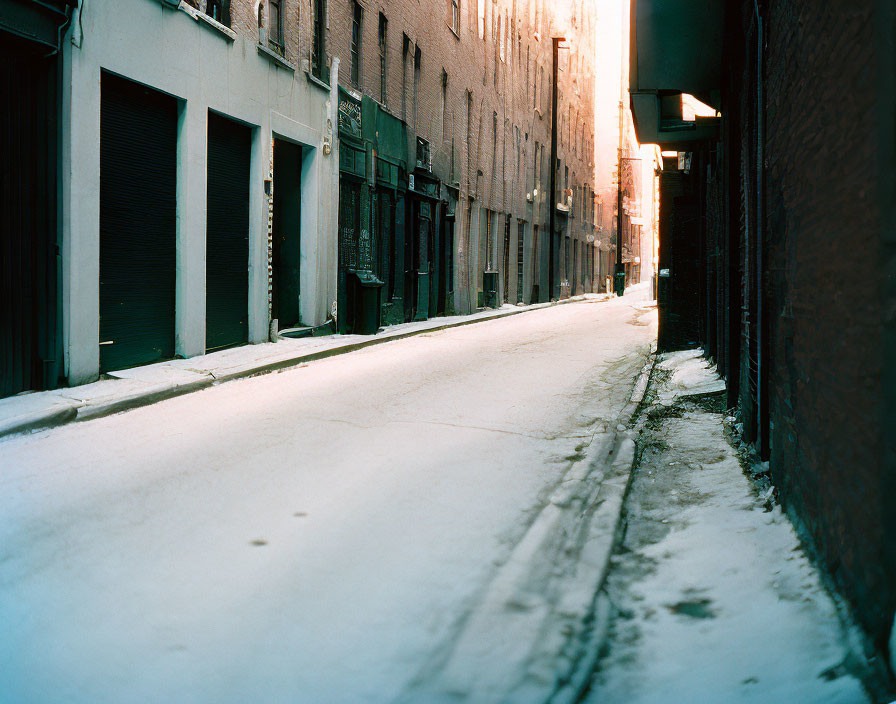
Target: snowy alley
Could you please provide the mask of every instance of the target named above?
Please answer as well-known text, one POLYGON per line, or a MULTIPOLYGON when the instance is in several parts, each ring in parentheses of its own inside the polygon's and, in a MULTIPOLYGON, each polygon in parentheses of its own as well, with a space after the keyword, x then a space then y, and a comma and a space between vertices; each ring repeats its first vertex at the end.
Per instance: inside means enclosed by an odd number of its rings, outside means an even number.
POLYGON ((490 616, 482 611, 497 579, 512 582, 505 569, 564 475, 597 444, 611 438, 655 337, 655 309, 644 306, 640 292, 609 302, 585 301, 393 342, 279 373, 229 383, 118 415, 0 441, 2 475, 0 615, 3 630, 0 680, 13 701, 136 702, 295 702, 430 701, 450 696, 466 683, 481 691, 518 677, 512 655, 504 664, 464 650, 490 616))

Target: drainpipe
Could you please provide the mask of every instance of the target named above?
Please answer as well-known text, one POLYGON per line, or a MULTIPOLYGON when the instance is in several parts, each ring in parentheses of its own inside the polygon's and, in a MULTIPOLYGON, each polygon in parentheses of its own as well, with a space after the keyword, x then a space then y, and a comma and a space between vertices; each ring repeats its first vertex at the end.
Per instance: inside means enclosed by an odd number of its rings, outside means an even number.
POLYGON ((330 96, 327 106, 326 133, 323 150, 326 157, 331 160, 328 169, 330 188, 329 193, 337 196, 327 198, 328 210, 328 224, 322 248, 331 256, 325 258, 318 255, 318 277, 322 284, 322 301, 329 301, 329 310, 324 312, 324 319, 336 319, 338 315, 346 312, 337 310, 338 284, 338 227, 339 161, 338 116, 338 91, 339 57, 332 56, 330 68, 330 96), (335 235, 329 243, 331 235, 335 235))
POLYGON ((757 402, 758 436, 761 459, 767 460, 769 453, 769 414, 764 411, 767 391, 764 381, 765 375, 764 345, 763 304, 763 273, 764 259, 763 255, 764 201, 764 95, 763 72, 763 23, 756 0, 754 0, 754 8, 756 23, 756 56, 757 98, 756 103, 757 143, 756 166, 756 251, 757 351, 757 402))
POLYGON ((624 267, 622 261, 622 235, 623 193, 622 181, 623 175, 623 149, 622 145, 623 135, 623 105, 620 101, 620 145, 618 149, 617 188, 616 244, 616 259, 614 275, 614 293, 621 297, 624 293, 625 282, 624 277, 624 267))

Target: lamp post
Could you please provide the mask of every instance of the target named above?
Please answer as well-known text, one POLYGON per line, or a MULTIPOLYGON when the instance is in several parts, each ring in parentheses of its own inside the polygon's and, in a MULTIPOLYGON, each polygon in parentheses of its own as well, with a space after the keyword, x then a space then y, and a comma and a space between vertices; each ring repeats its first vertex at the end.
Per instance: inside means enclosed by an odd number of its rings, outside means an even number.
POLYGON ((620 145, 619 151, 617 175, 617 204, 616 227, 616 260, 614 282, 614 293, 619 296, 624 295, 625 285, 625 272, 624 265, 622 261, 622 242, 623 190, 622 182, 623 178, 623 162, 628 161, 641 161, 640 158, 622 156, 623 149, 620 145))
POLYGON ((561 44, 565 42, 565 37, 552 37, 552 80, 551 113, 550 189, 549 212, 549 265, 548 300, 552 300, 554 296, 555 270, 555 211, 557 202, 556 197, 557 145, 557 123, 558 87, 557 83, 558 75, 558 57, 561 44))

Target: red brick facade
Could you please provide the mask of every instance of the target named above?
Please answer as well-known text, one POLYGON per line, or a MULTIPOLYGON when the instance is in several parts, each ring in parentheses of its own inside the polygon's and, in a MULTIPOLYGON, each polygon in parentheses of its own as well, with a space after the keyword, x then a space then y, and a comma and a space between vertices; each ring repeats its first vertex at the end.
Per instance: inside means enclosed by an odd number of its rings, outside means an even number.
POLYGON ((328 0, 328 55, 340 57, 339 84, 366 93, 407 124, 412 133, 430 142, 433 174, 444 184, 455 186, 459 191, 455 245, 455 275, 456 305, 461 311, 476 306, 475 295, 485 268, 509 269, 504 299, 530 301, 534 225, 540 230, 536 282, 545 298, 547 282, 547 234, 549 212, 552 38, 562 31, 570 47, 559 52, 557 201, 570 202, 561 189, 571 189, 571 218, 557 217, 558 281, 573 279, 573 261, 577 264, 576 291, 591 290, 590 244, 586 240, 593 235, 593 87, 594 77, 592 33, 596 19, 590 3, 571 3, 570 17, 561 29, 548 1, 458 0, 458 31, 451 27, 451 0, 416 0, 360 1, 362 16, 359 79, 352 82, 352 28, 355 4, 352 0, 328 0), (386 19, 385 96, 381 95, 380 15, 386 19), (487 253, 484 239, 482 208, 489 211, 495 233, 487 253), (519 292, 517 255, 523 251, 525 291, 519 292), (507 217, 510 221, 510 243, 502 243, 507 217), (571 236, 568 270, 564 250, 566 236, 571 236), (517 240, 521 222, 525 241, 522 248, 517 240), (419 55, 419 74, 415 75, 415 61, 419 55))

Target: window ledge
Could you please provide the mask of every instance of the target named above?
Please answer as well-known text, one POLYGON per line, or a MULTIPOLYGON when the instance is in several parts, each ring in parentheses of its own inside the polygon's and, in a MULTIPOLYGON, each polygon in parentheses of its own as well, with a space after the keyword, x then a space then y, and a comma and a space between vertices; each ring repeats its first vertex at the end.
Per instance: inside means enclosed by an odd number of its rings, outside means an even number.
POLYGON ((259 54, 261 54, 277 65, 287 69, 288 70, 294 72, 296 71, 296 66, 272 50, 262 44, 258 43, 256 46, 259 54))
POLYGON ((329 84, 313 75, 310 71, 305 71, 305 74, 309 82, 316 85, 329 93, 331 91, 331 87, 329 84))
POLYGON ((203 23, 210 28, 218 32, 231 42, 236 41, 237 35, 233 30, 193 7, 181 0, 177 8, 182 10, 195 20, 203 23))

